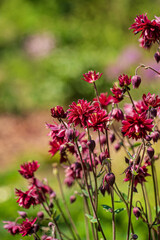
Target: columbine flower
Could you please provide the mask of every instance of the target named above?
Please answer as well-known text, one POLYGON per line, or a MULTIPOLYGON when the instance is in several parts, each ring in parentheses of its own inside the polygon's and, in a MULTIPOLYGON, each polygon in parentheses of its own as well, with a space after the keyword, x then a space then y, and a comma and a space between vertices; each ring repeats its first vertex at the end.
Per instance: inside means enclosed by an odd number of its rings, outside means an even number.
POLYGON ((113 88, 111 88, 112 93, 114 94, 113 99, 114 103, 118 103, 123 100, 123 90, 120 88, 115 85, 117 84, 114 84, 113 88))
POLYGON ((101 110, 99 109, 98 111, 91 114, 89 119, 88 121, 88 125, 89 127, 93 127, 94 131, 98 130, 102 132, 103 132, 103 131, 106 127, 106 123, 109 119, 105 110, 101 110))
MULTIPOLYGON (((99 97, 99 100, 102 108, 105 108, 106 107, 113 102, 113 97, 106 92, 107 93, 101 93, 99 97)), ((97 98, 95 98, 93 99, 94 103, 94 107, 95 106, 99 107, 99 104, 97 98)))
POLYGON ((143 95, 143 100, 147 107, 151 107, 155 108, 160 106, 160 97, 157 95, 156 97, 155 94, 148 93, 147 96, 144 94, 143 95))
POLYGON ((69 121, 68 124, 73 123, 74 123, 76 127, 79 124, 84 127, 88 126, 87 125, 88 118, 89 118, 91 114, 95 111, 94 107, 89 104, 92 102, 87 102, 87 100, 79 99, 77 105, 74 101, 71 106, 70 104, 70 109, 68 109, 68 114, 67 116, 69 121))
POLYGON ((144 41, 151 41, 149 42, 153 43, 160 39, 160 23, 155 20, 150 21, 147 17, 147 14, 143 14, 138 16, 135 18, 135 23, 131 25, 130 29, 135 29, 133 30, 134 34, 141 32, 140 38, 141 37, 143 37, 144 41))
POLYGON ((131 75, 129 78, 128 75, 122 74, 124 75, 120 75, 118 78, 120 87, 121 86, 122 87, 126 87, 130 85, 131 83, 131 75))
POLYGON ((26 220, 22 222, 21 226, 20 227, 20 234, 21 232, 22 236, 25 236, 29 234, 29 235, 33 233, 34 231, 34 223, 36 222, 37 218, 35 218, 35 219, 31 221, 27 218, 26 219, 26 220))
POLYGON ((136 139, 136 140, 140 138, 145 138, 147 134, 147 132, 151 132, 153 127, 152 122, 154 121, 151 119, 146 119, 146 115, 147 114, 143 113, 140 115, 138 115, 135 111, 133 116, 126 116, 126 120, 123 120, 122 123, 123 124, 122 129, 122 133, 124 133, 124 136, 128 136, 130 138, 136 139))
POLYGON ((57 106, 51 109, 51 113, 52 117, 57 118, 66 118, 66 114, 67 115, 64 111, 63 107, 59 106, 57 106))
POLYGON ((95 71, 88 71, 88 73, 83 74, 83 77, 85 78, 81 79, 89 83, 92 83, 99 79, 102 75, 103 74, 98 72, 97 74, 95 71))
MULTIPOLYGON (((144 179, 148 176, 150 176, 150 174, 148 174, 148 170, 146 166, 147 165, 144 165, 140 167, 138 171, 136 177, 135 175, 134 186, 136 187, 138 183, 143 184, 141 183, 146 182, 146 179, 144 179)), ((125 171, 126 177, 124 180, 126 182, 131 180, 132 178, 133 165, 129 166, 125 171)), ((136 170, 139 166, 140 165, 136 165, 134 170, 136 171, 136 170)))
POLYGON ((17 188, 15 193, 17 197, 18 196, 19 197, 17 201, 19 204, 19 206, 27 209, 30 208, 31 205, 36 205, 35 198, 34 198, 31 196, 29 191, 24 192, 18 189, 17 188))
POLYGON ((39 166, 38 161, 32 161, 34 162, 25 163, 22 165, 21 166, 21 170, 20 168, 19 172, 24 178, 28 179, 34 177, 34 172, 38 169, 40 165, 39 166))
POLYGON ((19 234, 20 232, 20 225, 15 222, 7 221, 3 221, 4 224, 5 222, 4 229, 8 230, 8 232, 12 235, 19 234))

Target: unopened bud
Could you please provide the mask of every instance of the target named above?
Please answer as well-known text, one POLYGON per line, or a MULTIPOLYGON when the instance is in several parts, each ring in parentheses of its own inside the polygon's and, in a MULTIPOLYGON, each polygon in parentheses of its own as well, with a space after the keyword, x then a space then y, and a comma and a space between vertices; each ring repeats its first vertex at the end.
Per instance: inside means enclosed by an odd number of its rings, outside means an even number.
POLYGON ((147 153, 150 158, 151 160, 154 155, 154 149, 152 147, 148 147, 147 152, 147 153))
POLYGON ((154 55, 154 57, 157 63, 160 61, 160 52, 156 52, 154 55))
POLYGON ((137 75, 134 75, 132 78, 132 82, 133 88, 138 88, 141 83, 141 77, 137 75))
POLYGON ((107 183, 111 186, 113 186, 113 185, 115 182, 115 175, 112 173, 108 173, 105 175, 105 179, 107 183))
POLYGON ((112 144, 115 140, 115 134, 113 133, 112 132, 109 136, 109 138, 112 144))
POLYGON ((152 116, 152 117, 156 117, 157 115, 157 110, 155 108, 151 108, 150 111, 150 112, 152 116))
POLYGON ((137 221, 138 219, 141 215, 141 211, 139 207, 134 207, 133 209, 133 213, 136 217, 137 221))
POLYGON ((74 203, 76 201, 76 197, 77 196, 73 195, 71 196, 70 197, 70 203, 74 203))
POLYGON ((114 145, 115 150, 117 151, 121 148, 121 144, 119 143, 118 143, 114 145))
POLYGON ((18 215, 19 213, 20 217, 25 218, 27 217, 27 213, 23 211, 18 211, 18 215))
POLYGON ((96 145, 94 140, 89 140, 91 141, 87 141, 87 145, 91 152, 93 152, 95 148, 96 145))
POLYGON ((157 131, 155 131, 151 133, 151 136, 154 142, 157 142, 160 136, 159 132, 157 131))
POLYGON ((41 221, 44 217, 44 213, 42 212, 38 212, 37 215, 37 216, 41 221))

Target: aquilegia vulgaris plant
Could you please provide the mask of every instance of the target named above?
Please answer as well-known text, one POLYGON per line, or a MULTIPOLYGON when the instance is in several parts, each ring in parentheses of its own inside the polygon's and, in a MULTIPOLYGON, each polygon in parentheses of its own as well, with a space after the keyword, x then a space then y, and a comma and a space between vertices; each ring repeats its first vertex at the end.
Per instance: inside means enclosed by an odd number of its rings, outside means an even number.
MULTIPOLYGON (((70 204, 76 204, 76 199, 78 196, 83 199, 82 204, 84 203, 85 239, 91 239, 96 240, 100 239, 109 240, 107 232, 112 232, 112 239, 122 240, 122 237, 117 234, 116 214, 124 211, 126 215, 125 230, 126 240, 136 239, 140 238, 134 225, 135 219, 146 226, 146 235, 148 240, 160 240, 160 199, 158 185, 157 171, 155 164, 159 157, 159 152, 155 153, 155 144, 160 140, 160 133, 158 126, 160 119, 160 96, 149 93, 144 93, 139 101, 134 101, 130 90, 133 86, 134 92, 141 85, 141 78, 136 72, 141 68, 150 69, 160 75, 160 73, 152 67, 140 64, 136 69, 134 77, 123 73, 118 77, 118 81, 114 83, 111 89, 111 94, 105 93, 98 94, 96 83, 102 77, 102 73, 97 73, 93 71, 83 74, 82 79, 92 86, 95 92, 95 98, 89 102, 84 99, 80 99, 76 102, 72 102, 68 109, 64 110, 62 106, 56 106, 51 109, 51 115, 55 120, 53 124, 47 124, 50 134, 50 148, 49 153, 53 156, 57 153, 60 157, 59 163, 53 166, 55 174, 58 180, 63 206, 56 194, 46 181, 40 181, 35 174, 40 166, 37 161, 34 161, 21 165, 19 172, 28 182, 28 188, 25 192, 17 188, 15 192, 19 206, 25 209, 33 207, 40 208, 36 216, 28 217, 27 211, 19 211, 19 217, 14 221, 4 221, 4 227, 10 234, 15 235, 20 234, 22 237, 27 236, 36 240, 72 240, 78 240, 82 239, 81 233, 77 229, 77 221, 72 219, 72 208, 68 206, 61 181, 60 167, 63 166, 65 178, 63 183, 70 188, 74 185, 74 194, 70 196, 70 204), (123 172, 124 176, 124 183, 126 186, 126 193, 122 192, 117 183, 118 176, 114 173, 112 163, 115 154, 120 148, 124 149, 125 155, 121 161, 124 159, 126 166, 123 172), (100 213, 104 209, 111 214, 112 229, 106 225, 105 220, 99 217, 100 213), (150 184, 153 189, 154 209, 145 184, 150 177, 150 184), (104 205, 99 204, 99 197, 107 194, 111 198, 109 203, 103 198, 104 205), (120 108, 118 104, 128 98, 129 103, 120 108), (124 206, 123 208, 117 208, 117 197, 124 206), (137 190, 143 194, 140 199, 135 198, 137 190), (64 224, 62 228, 61 220, 64 224)), ((135 22, 130 28, 136 34, 140 33, 140 43, 143 48, 149 48, 154 44, 160 44, 160 18, 158 17, 151 21, 148 19, 146 14, 135 17, 135 22)), ((155 61, 160 62, 160 54, 158 50, 155 55, 155 61)))

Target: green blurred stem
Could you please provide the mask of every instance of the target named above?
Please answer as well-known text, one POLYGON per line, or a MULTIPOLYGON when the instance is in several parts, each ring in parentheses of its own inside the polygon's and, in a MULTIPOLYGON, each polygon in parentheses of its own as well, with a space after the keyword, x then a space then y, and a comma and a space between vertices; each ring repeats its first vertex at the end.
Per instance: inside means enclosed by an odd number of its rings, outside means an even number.
POLYGON ((89 195, 90 201, 93 211, 94 214, 98 224, 99 228, 100 231, 104 239, 105 240, 106 240, 106 238, 103 231, 102 227, 97 215, 96 211, 91 195, 88 184, 87 179, 86 173, 82 157, 81 153, 79 149, 79 147, 77 141, 76 142, 77 150, 79 154, 81 162, 84 175, 84 178, 87 189, 87 191, 89 195))
POLYGON ((58 170, 57 172, 57 177, 60 189, 60 190, 62 197, 63 203, 66 209, 67 214, 70 222, 75 232, 78 239, 80 240, 80 237, 77 230, 75 225, 73 221, 69 210, 66 202, 62 186, 60 177, 59 172, 58 170))

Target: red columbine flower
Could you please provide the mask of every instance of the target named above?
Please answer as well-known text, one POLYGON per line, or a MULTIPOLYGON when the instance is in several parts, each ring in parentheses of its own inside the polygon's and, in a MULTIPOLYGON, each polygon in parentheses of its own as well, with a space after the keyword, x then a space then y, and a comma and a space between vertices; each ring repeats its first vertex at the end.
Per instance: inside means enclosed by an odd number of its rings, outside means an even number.
POLYGON ((135 111, 133 115, 134 116, 126 116, 126 120, 123 120, 122 123, 123 124, 122 129, 122 133, 124 133, 124 135, 129 137, 130 138, 136 139, 136 140, 140 138, 145 138, 147 134, 147 130, 149 132, 151 132, 153 127, 152 122, 154 121, 151 119, 146 119, 146 115, 147 114, 143 113, 140 115, 138 115, 135 111))
POLYGON ((30 208, 31 205, 36 205, 35 198, 34 198, 31 196, 29 191, 24 192, 20 190, 16 189, 16 193, 15 191, 16 196, 17 196, 19 197, 17 201, 19 204, 19 206, 27 209, 30 208))
POLYGON ((131 83, 131 75, 129 78, 128 75, 122 74, 124 75, 120 75, 118 78, 120 87, 121 86, 122 87, 126 87, 130 85, 131 83))
POLYGON ((93 127, 94 131, 99 130, 100 130, 102 133, 105 127, 106 129, 106 123, 109 119, 105 110, 102 110, 98 109, 98 111, 91 114, 89 119, 88 121, 88 125, 89 127, 93 127))
MULTIPOLYGON (((146 182, 146 179, 144 179, 148 176, 150 176, 150 174, 148 174, 148 168, 147 170, 146 165, 142 165, 144 166, 140 167, 138 171, 136 177, 135 175, 134 186, 136 187, 138 183, 143 184, 141 183, 146 182)), ((125 170, 126 178, 123 180, 126 182, 131 180, 132 178, 133 165, 131 166, 130 166, 125 170)), ((138 165, 136 165, 134 171, 135 169, 135 172, 138 167, 138 165)))
POLYGON ((15 222, 7 221, 3 221, 4 224, 5 222, 4 229, 8 230, 8 232, 12 235, 19 234, 20 232, 20 225, 15 222))
POLYGON ((130 29, 135 29, 133 30, 134 34, 141 32, 140 38, 141 37, 143 37, 145 43, 146 42, 150 41, 150 44, 156 42, 160 37, 160 23, 158 21, 154 20, 150 21, 147 17, 147 14, 143 14, 138 16, 135 18, 135 23, 131 25, 130 29))
POLYGON ((69 121, 68 124, 73 123, 74 123, 76 127, 79 124, 84 127, 88 126, 87 125, 88 118, 89 118, 91 114, 95 111, 95 108, 89 104, 92 102, 87 102, 87 100, 79 99, 77 105, 74 101, 70 107, 69 105, 70 109, 68 109, 68 114, 67 116, 69 121))
POLYGON ((92 83, 99 79, 102 75, 104 73, 98 73, 100 72, 96 73, 95 71, 88 71, 88 73, 83 74, 83 77, 85 78, 81 79, 89 83, 92 83))
POLYGON ((63 107, 59 106, 55 106, 57 107, 53 107, 51 110, 51 113, 52 117, 57 118, 66 118, 66 114, 67 115, 64 111, 63 107))
POLYGON ((20 234, 21 232, 22 236, 25 236, 29 234, 30 236, 34 231, 34 223, 36 222, 37 218, 35 218, 35 219, 31 221, 27 218, 26 219, 26 220, 22 222, 21 226, 20 227, 20 234))
POLYGON ((155 108, 160 106, 160 97, 157 95, 156 97, 155 94, 148 93, 147 96, 144 94, 143 95, 143 100, 146 105, 146 106, 155 108))
POLYGON ((40 165, 39 166, 38 161, 32 161, 34 162, 25 163, 22 165, 21 166, 21 170, 19 170, 19 172, 24 178, 28 179, 34 177, 34 172, 38 169, 40 165))
MULTIPOLYGON (((102 108, 104 108, 113 102, 113 97, 106 92, 107 93, 101 93, 99 97, 99 100, 102 108)), ((95 98, 93 99, 94 103, 94 107, 95 106, 99 107, 99 104, 97 98, 95 98)))
POLYGON ((114 94, 113 99, 114 103, 118 103, 123 100, 123 90, 120 88, 115 85, 117 84, 114 84, 113 88, 111 88, 112 93, 114 94))

